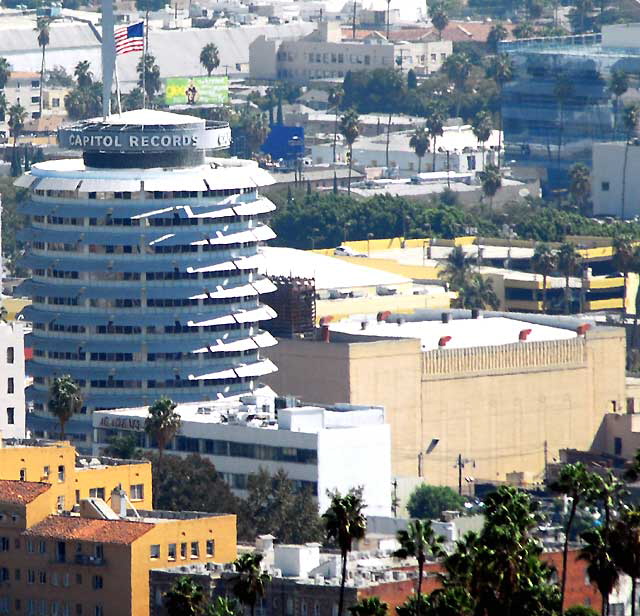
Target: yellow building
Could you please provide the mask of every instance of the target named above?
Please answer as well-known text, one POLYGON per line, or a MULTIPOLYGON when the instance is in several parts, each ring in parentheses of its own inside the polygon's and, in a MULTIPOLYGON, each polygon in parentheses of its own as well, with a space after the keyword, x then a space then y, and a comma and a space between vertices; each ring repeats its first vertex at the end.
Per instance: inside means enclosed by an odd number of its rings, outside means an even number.
POLYGON ((506 317, 462 318, 462 310, 443 323, 439 314, 428 321, 394 314, 383 324, 376 323, 375 315, 369 323, 330 324, 330 343, 311 340, 281 339, 270 355, 280 369, 266 380, 275 389, 321 403, 331 403, 340 400, 356 404, 383 404, 392 432, 392 471, 399 477, 424 477, 428 483, 458 486, 457 456, 470 460, 462 474, 478 481, 504 481, 512 471, 521 471, 541 480, 546 454, 550 460, 563 448, 588 449, 605 413, 625 400, 625 334, 622 328, 596 327, 578 334, 573 323, 559 323, 561 319, 539 315, 506 317))
POLYGON ((51 492, 55 497, 58 511, 67 511, 84 499, 91 497, 99 497, 107 500, 114 488, 120 486, 127 492, 132 503, 137 508, 152 509, 152 478, 151 463, 147 461, 127 461, 104 457, 100 458, 78 456, 74 447, 67 442, 44 442, 34 441, 33 445, 23 444, 12 445, 9 441, 0 441, 0 479, 31 481, 51 484, 51 492))
POLYGON ((116 490, 112 496, 112 502, 119 516, 100 499, 81 500, 79 514, 63 515, 55 514, 57 498, 52 484, 33 482, 0 480, 0 613, 95 616, 143 616, 149 613, 149 571, 154 568, 190 563, 229 562, 236 558, 236 516, 150 511, 137 511, 138 515, 122 508, 123 494, 116 490))

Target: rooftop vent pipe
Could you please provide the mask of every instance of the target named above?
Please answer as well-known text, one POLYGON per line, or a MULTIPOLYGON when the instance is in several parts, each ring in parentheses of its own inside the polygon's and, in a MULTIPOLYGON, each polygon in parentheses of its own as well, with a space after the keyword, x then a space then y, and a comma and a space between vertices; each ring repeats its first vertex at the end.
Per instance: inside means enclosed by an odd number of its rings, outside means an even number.
POLYGON ((443 312, 441 316, 442 323, 449 323, 451 319, 451 313, 445 312, 443 312))
POLYGON ((480 310, 477 308, 473 308, 471 311, 471 318, 474 319, 478 319, 480 315, 480 310))
POLYGON ((322 325, 321 329, 322 341, 328 343, 330 342, 330 330, 328 325, 322 325))
POLYGON ((446 345, 452 338, 451 336, 444 336, 440 338, 438 344, 439 347, 445 347, 446 345))
POLYGON ((381 311, 377 313, 377 321, 379 322, 386 321, 391 315, 391 311, 386 310, 388 311, 381 311))
POLYGON ((591 325, 587 323, 579 325, 576 329, 576 332, 578 336, 585 336, 587 331, 591 328, 591 325))
POLYGON ((526 341, 529 335, 531 334, 532 330, 530 329, 524 329, 519 332, 519 341, 526 341))

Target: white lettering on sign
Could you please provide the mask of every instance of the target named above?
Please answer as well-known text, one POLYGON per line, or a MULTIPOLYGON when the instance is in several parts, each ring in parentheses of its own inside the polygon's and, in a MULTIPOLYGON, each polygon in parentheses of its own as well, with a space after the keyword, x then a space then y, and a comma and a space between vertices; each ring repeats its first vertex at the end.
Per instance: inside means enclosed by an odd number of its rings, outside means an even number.
MULTIPOLYGON (((90 149, 108 150, 113 149, 121 150, 138 149, 195 148, 200 145, 200 134, 150 134, 126 135, 118 134, 89 134, 69 133, 68 138, 68 145, 90 149)), ((224 143, 229 141, 228 136, 218 136, 218 142, 224 143)))

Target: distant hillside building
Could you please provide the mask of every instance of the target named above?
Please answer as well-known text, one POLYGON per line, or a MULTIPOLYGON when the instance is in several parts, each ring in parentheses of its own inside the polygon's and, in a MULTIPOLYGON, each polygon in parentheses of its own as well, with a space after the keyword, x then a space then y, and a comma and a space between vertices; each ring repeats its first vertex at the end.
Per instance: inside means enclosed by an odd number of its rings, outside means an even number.
POLYGON ((374 32, 361 40, 343 39, 340 23, 323 21, 318 24, 318 29, 302 39, 296 40, 282 40, 260 36, 252 42, 249 50, 251 79, 287 79, 300 82, 306 82, 313 79, 342 79, 348 71, 400 68, 405 71, 412 69, 418 74, 425 75, 438 71, 444 61, 453 51, 451 41, 434 41, 410 43, 402 41, 397 43, 389 42, 380 32, 374 32))

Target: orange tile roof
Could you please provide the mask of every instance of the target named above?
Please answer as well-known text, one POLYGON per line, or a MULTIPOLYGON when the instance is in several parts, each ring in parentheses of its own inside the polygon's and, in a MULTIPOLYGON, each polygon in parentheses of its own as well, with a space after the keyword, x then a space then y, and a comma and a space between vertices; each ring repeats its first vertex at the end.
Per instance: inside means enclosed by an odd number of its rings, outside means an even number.
POLYGON ((55 515, 51 515, 29 529, 23 534, 31 536, 63 540, 74 540, 127 545, 132 543, 153 528, 155 524, 122 520, 107 520, 55 515))
POLYGON ((0 480, 0 502, 18 505, 28 504, 50 488, 50 485, 45 483, 20 481, 16 480, 0 480))
POLYGON ((40 78, 40 73, 35 72, 23 71, 11 71, 10 76, 11 79, 22 78, 34 79, 35 78, 40 78))

